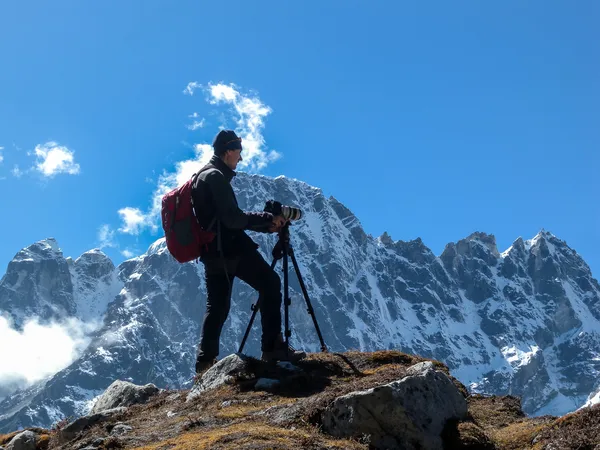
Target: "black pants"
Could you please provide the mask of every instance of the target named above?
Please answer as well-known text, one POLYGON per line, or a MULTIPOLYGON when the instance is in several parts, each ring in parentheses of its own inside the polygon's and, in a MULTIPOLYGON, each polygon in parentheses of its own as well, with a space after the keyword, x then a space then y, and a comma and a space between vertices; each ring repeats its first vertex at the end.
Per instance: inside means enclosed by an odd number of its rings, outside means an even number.
POLYGON ((197 356, 198 360, 211 360, 219 354, 219 341, 222 328, 227 318, 230 309, 231 289, 235 278, 239 278, 259 292, 262 330, 262 351, 272 351, 276 337, 281 331, 281 305, 282 301, 280 276, 270 266, 256 249, 234 259, 226 259, 227 274, 223 266, 223 262, 218 259, 204 262, 207 291, 207 303, 197 356))

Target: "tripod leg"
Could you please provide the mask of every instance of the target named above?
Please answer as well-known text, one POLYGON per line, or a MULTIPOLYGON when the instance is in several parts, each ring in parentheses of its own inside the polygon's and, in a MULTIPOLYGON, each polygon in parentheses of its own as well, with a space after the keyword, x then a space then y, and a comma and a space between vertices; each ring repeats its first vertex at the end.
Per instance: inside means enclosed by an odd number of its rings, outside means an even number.
POLYGON ((320 341, 322 353, 328 351, 326 346, 322 335, 311 303, 302 277, 292 248, 290 248, 289 251, 296 274, 304 297, 307 305, 307 309, 312 318, 320 341))
POLYGON ((291 303, 291 300, 289 296, 289 289, 288 266, 288 255, 287 251, 284 251, 283 258, 284 285, 284 299, 285 327, 285 333, 286 353, 290 352, 289 351, 289 337, 291 336, 291 332, 289 328, 289 307, 291 303))
MULTIPOLYGON (((251 305, 251 309, 253 312, 241 343, 237 353, 241 354, 245 345, 247 339, 251 328, 254 321, 260 305, 260 295, 256 303, 251 305)), ((277 259, 273 259, 271 266, 271 270, 276 266, 277 259)))

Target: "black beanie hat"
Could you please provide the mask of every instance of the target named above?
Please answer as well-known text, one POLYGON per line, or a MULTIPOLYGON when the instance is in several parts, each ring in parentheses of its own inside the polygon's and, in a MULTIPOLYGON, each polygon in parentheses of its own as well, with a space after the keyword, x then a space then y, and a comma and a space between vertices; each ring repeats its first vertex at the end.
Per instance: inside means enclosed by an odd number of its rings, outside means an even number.
POLYGON ((242 150, 242 139, 237 136, 233 130, 221 130, 215 137, 212 146, 216 155, 220 156, 228 150, 242 150))

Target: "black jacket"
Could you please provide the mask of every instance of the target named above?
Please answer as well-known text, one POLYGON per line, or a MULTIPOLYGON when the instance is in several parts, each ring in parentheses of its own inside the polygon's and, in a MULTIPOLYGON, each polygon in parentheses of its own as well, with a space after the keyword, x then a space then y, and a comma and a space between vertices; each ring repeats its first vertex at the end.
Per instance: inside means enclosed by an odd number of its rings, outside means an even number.
POLYGON ((202 168, 194 184, 192 195, 195 211, 201 225, 207 228, 216 217, 216 220, 210 230, 221 233, 209 246, 204 260, 220 257, 218 250, 219 238, 224 258, 233 258, 246 252, 255 250, 259 247, 243 230, 249 230, 267 233, 273 219, 272 214, 265 212, 244 212, 239 208, 231 182, 236 173, 232 170, 217 156, 213 156, 208 164, 202 168))

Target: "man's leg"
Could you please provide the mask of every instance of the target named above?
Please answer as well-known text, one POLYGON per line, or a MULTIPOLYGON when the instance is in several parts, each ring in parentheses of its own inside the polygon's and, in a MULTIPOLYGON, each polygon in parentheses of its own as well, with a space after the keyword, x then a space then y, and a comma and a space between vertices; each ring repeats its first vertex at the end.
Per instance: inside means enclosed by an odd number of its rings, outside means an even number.
POLYGON ((244 254, 238 265, 235 275, 254 289, 259 292, 259 296, 262 330, 262 350, 272 350, 278 335, 281 333, 281 305, 282 301, 281 290, 281 281, 279 275, 274 271, 257 250, 244 254))
POLYGON ((222 328, 227 318, 230 307, 231 289, 230 280, 232 284, 234 276, 229 273, 229 280, 227 275, 223 269, 219 270, 215 270, 206 264, 205 271, 207 294, 207 302, 202 329, 200 342, 197 357, 197 367, 209 365, 215 359, 219 353, 219 341, 222 328))

